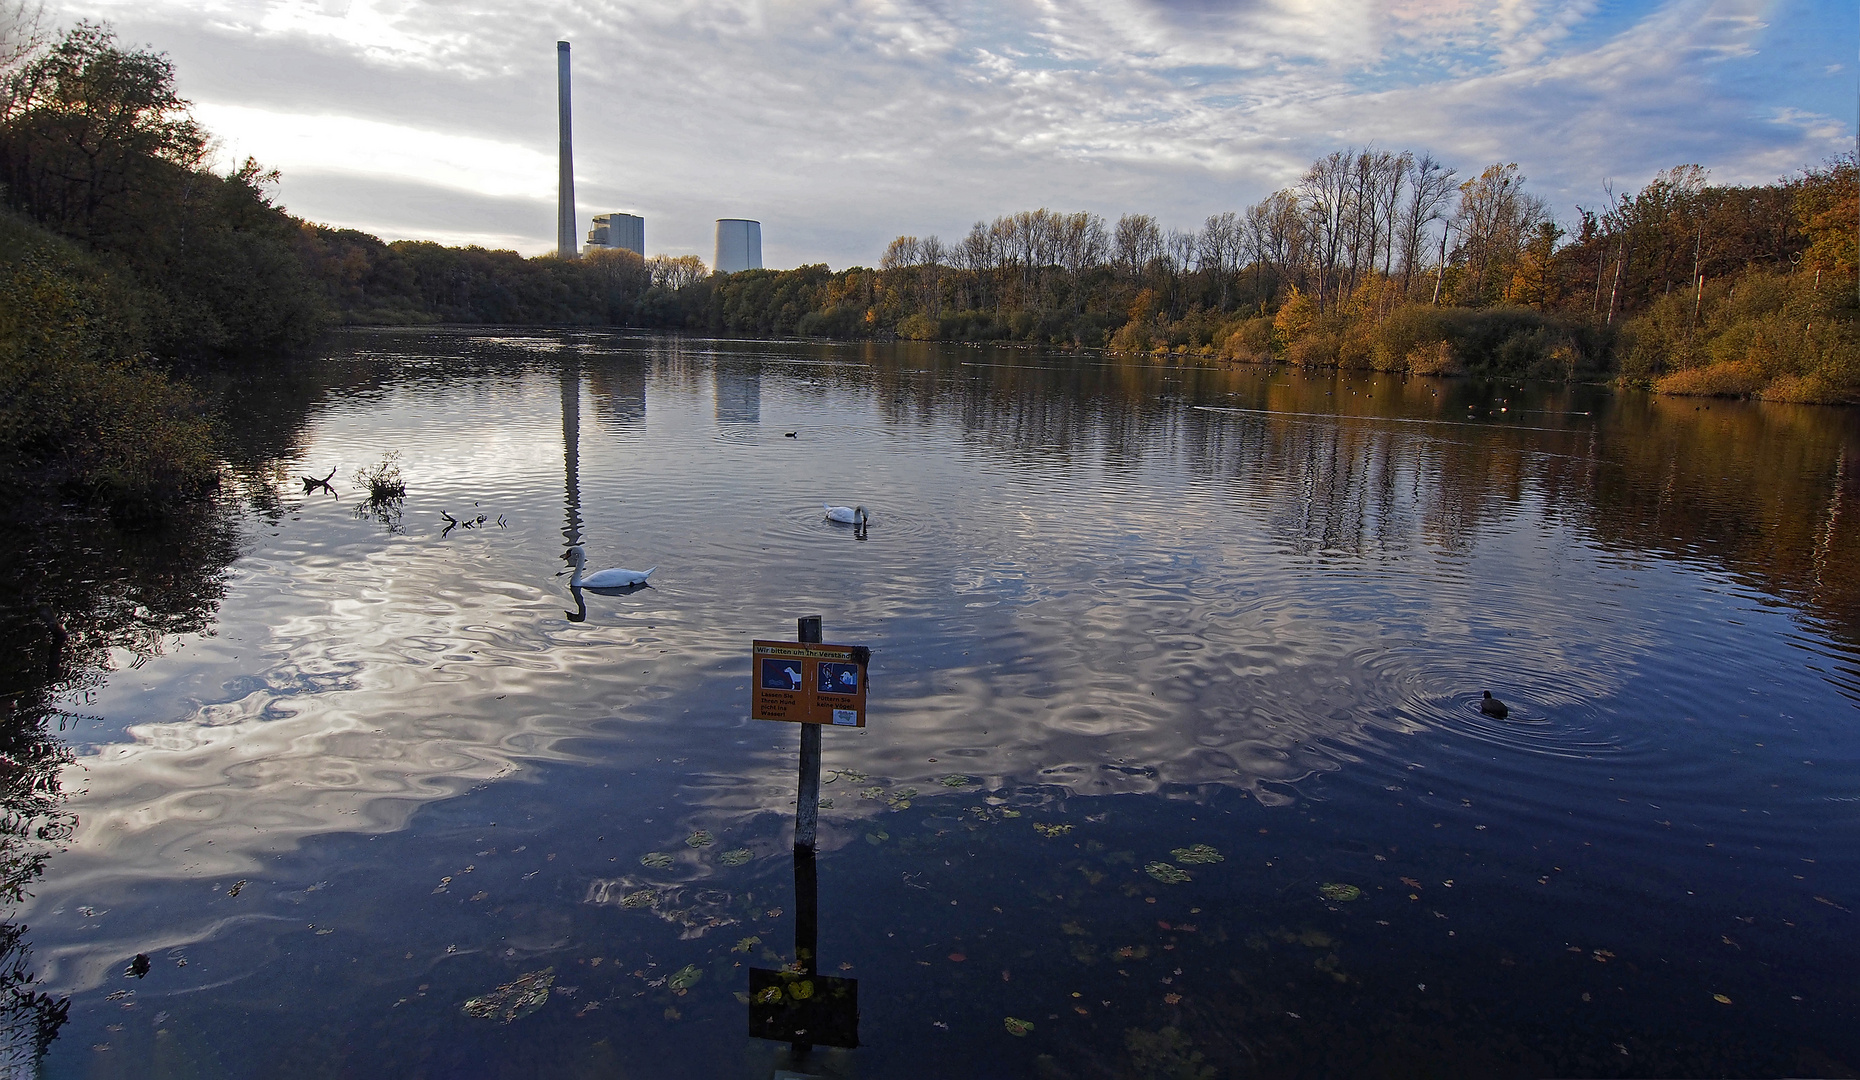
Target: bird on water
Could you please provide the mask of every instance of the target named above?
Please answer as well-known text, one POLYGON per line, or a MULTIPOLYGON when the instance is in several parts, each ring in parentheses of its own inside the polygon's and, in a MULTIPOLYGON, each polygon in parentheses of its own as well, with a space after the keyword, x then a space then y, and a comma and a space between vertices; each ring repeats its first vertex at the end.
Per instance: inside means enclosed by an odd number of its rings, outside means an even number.
POLYGON ((603 569, 584 576, 585 566, 587 559, 584 549, 579 545, 569 549, 568 557, 573 565, 573 575, 570 582, 571 588, 601 589, 606 588, 622 588, 646 583, 647 579, 658 567, 654 566, 642 571, 620 568, 603 569))
POLYGON ((1483 692, 1483 697, 1480 706, 1480 710, 1483 714, 1500 719, 1504 719, 1508 717, 1509 710, 1506 704, 1493 696, 1489 690, 1483 692))
POLYGON ((863 506, 852 507, 827 505, 823 504, 828 519, 840 523, 864 526, 869 524, 869 518, 863 506))

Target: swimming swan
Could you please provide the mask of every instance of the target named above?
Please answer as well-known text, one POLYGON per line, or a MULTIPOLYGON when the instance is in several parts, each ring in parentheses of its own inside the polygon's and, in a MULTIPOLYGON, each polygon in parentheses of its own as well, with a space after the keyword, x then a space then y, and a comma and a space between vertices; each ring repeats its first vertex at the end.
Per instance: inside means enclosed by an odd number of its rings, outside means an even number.
POLYGON ((646 583, 650 575, 657 569, 656 565, 644 571, 617 568, 603 569, 585 577, 586 552, 580 545, 569 549, 568 557, 574 566, 570 584, 571 588, 601 589, 606 588, 622 588, 646 583))
POLYGON ((869 517, 862 506, 852 507, 827 505, 823 503, 827 519, 840 523, 864 526, 869 525, 869 517))

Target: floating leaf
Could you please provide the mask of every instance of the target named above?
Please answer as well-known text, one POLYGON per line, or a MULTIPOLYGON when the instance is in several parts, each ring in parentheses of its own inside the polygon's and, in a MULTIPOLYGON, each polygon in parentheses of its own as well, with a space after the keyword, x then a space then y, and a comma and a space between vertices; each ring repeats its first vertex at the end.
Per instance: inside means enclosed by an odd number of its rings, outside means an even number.
POLYGON ((673 862, 673 856, 663 852, 650 852, 640 857, 640 863, 646 867, 656 869, 666 869, 671 867, 673 862))
POLYGON ((1726 995, 1719 993, 1713 995, 1713 999, 1719 1003, 1727 1005, 1732 1004, 1732 1000, 1726 995))
POLYGON ((783 992, 780 986, 771 985, 758 992, 754 999, 757 1003, 765 1005, 775 1005, 780 1004, 783 998, 783 992))
POLYGON ((702 979, 703 972, 694 964, 688 964, 671 975, 668 979, 668 987, 681 996, 702 979))
POLYGON ((884 789, 880 786, 874 785, 860 790, 859 794, 862 799, 875 800, 882 798, 884 794, 884 789))
POLYGON ((656 891, 649 889, 645 889, 622 895, 620 902, 624 908, 639 908, 653 905, 657 898, 656 891))
POLYGON ((233 884, 228 891, 227 895, 230 897, 237 897, 248 883, 245 879, 240 879, 233 884))
POLYGON ((685 843, 688 847, 699 849, 710 846, 714 842, 714 838, 709 832, 700 829, 695 831, 686 838, 685 843))
POLYGON ((724 866, 733 867, 742 865, 750 861, 753 857, 751 850, 746 848, 738 848, 721 854, 718 859, 724 866))
POLYGON ((1072 830, 1073 826, 1069 824, 1056 824, 1034 823, 1033 827, 1038 834, 1050 838, 1065 835, 1072 830))
POLYGON ((551 967, 539 971, 528 973, 509 983, 501 985, 490 993, 467 1000, 461 1010, 471 1017, 482 1019, 501 1019, 503 1023, 511 1023, 540 1009, 546 1002, 555 979, 554 971, 551 967))
POLYGON ((1004 1027, 1008 1034, 1018 1037, 1024 1037, 1027 1032, 1033 1029, 1035 1024, 1010 1016, 1004 1019, 1004 1027))
POLYGON ((796 1000, 806 1000, 812 997, 814 992, 814 982, 810 979, 800 979, 789 983, 787 987, 787 993, 796 1000))
POLYGON ((912 805, 911 801, 918 793, 916 789, 907 787, 895 791, 887 800, 888 806, 895 811, 907 809, 912 805))
POLYGON ((1224 857, 1214 848, 1205 844, 1195 844, 1188 847, 1173 849, 1171 853, 1177 863, 1190 865, 1201 864, 1210 864, 1224 861, 1224 857))
POLYGON ((1343 902, 1353 901, 1361 897, 1361 890, 1357 886, 1343 883, 1322 883, 1319 890, 1321 895, 1328 900, 1343 902))
POLYGON ((1144 868, 1145 873, 1160 882, 1168 884, 1176 884, 1191 881, 1191 874, 1169 863, 1157 861, 1146 864, 1144 868))
POLYGON ((1124 946, 1117 950, 1114 956, 1118 959, 1143 959, 1148 957, 1149 951, 1148 946, 1124 946))
POLYGON ((736 945, 732 947, 732 952, 749 953, 756 945, 760 944, 762 939, 758 936, 749 936, 741 939, 736 945))
POLYGON ((966 786, 971 782, 971 778, 965 775, 957 774, 952 774, 942 777, 938 782, 946 787, 957 788, 966 786))
POLYGON ((830 797, 817 800, 817 809, 833 809, 833 801, 830 797))
POLYGON ((1170 1005, 1177 1005, 1182 999, 1182 995, 1175 993, 1164 994, 1164 1003, 1170 1005))

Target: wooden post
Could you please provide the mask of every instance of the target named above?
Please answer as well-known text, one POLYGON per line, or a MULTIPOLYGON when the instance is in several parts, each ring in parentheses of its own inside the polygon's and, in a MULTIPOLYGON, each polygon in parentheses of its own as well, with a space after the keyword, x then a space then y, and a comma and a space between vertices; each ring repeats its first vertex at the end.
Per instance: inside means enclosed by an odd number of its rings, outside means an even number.
MULTIPOLYGON (((805 723, 800 725, 801 735, 796 823, 794 845, 797 850, 814 851, 816 840, 821 764, 821 725, 805 723)), ((817 615, 798 619, 798 640, 802 643, 823 643, 822 618, 817 615)))

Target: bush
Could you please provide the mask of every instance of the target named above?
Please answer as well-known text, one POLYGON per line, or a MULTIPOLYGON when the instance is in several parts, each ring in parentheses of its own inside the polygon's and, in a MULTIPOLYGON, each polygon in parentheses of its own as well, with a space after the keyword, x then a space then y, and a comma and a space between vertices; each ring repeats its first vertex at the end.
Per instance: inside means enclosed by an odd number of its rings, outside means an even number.
POLYGON ((1249 363, 1270 363, 1274 361, 1276 341, 1273 320, 1268 317, 1254 317, 1231 323, 1217 339, 1217 355, 1223 359, 1249 363))
POLYGON ((148 337, 142 314, 150 307, 149 295, 109 274, 84 252, 9 215, 0 214, 0 471, 14 489, 75 491, 115 504, 145 509, 166 497, 199 493, 217 484, 218 470, 210 429, 192 395, 152 367, 142 351, 148 337))
POLYGON ((897 336, 911 340, 934 340, 940 335, 940 326, 938 321, 923 313, 915 313, 904 318, 897 324, 897 336))
POLYGON ((1627 325, 1622 371, 1628 377, 1648 380, 1659 393, 1711 396, 1759 396, 1771 399, 1831 403, 1860 402, 1860 313, 1847 290, 1819 287, 1811 272, 1785 275, 1758 272, 1708 287, 1701 294, 1665 296, 1627 325))

